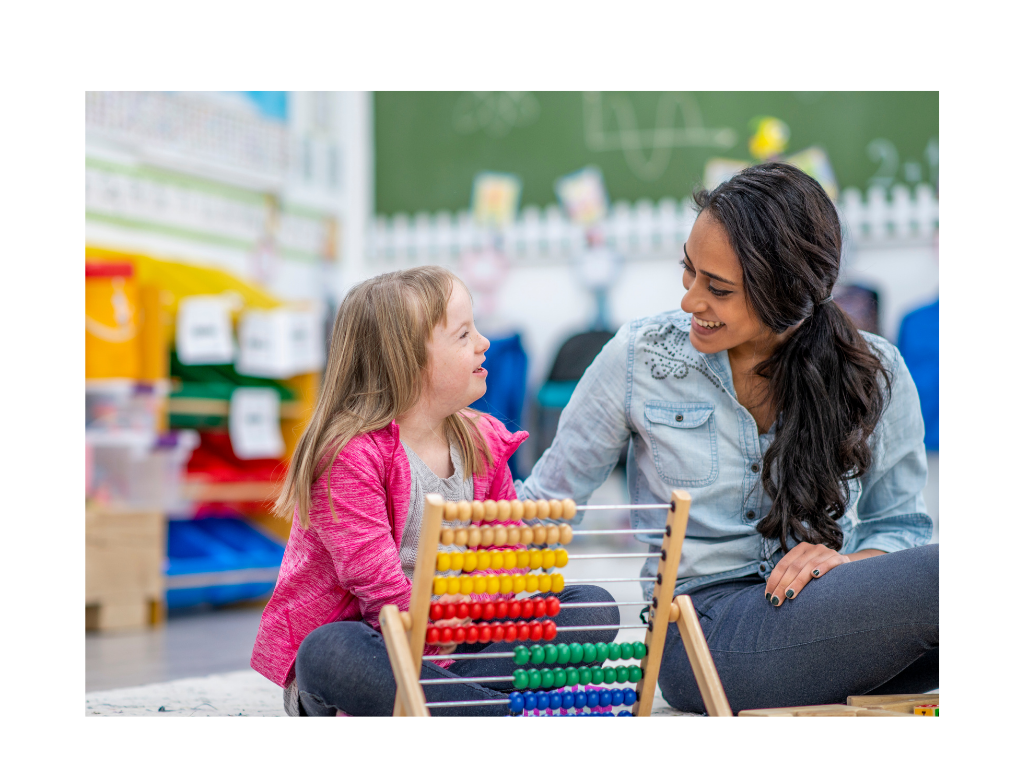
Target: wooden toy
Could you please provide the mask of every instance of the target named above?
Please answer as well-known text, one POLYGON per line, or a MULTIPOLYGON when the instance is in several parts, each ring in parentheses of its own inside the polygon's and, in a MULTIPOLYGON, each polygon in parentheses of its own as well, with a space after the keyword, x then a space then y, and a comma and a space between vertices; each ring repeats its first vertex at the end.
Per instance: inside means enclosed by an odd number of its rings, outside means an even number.
MULTIPOLYGON (((572 500, 558 500, 445 503, 438 494, 426 495, 409 610, 401 613, 395 605, 384 606, 379 617, 397 687, 394 715, 429 716, 432 707, 500 705, 513 714, 596 715, 650 716, 669 623, 676 623, 710 715, 732 715, 693 607, 687 596, 672 597, 688 518, 690 495, 677 489, 670 504, 642 506, 666 510, 666 524, 662 529, 574 531, 567 523, 580 510, 599 511, 624 507, 604 505, 576 506, 572 500), (569 582, 597 583, 622 579, 565 579, 557 570, 575 558, 623 557, 659 558, 657 576, 630 580, 655 582, 652 601, 625 605, 649 605, 648 623, 584 627, 559 626, 550 618, 580 605, 560 604, 556 596, 569 582), (513 659, 517 667, 511 677, 419 679, 424 644, 439 645, 486 643, 494 641, 514 641, 513 651, 488 654, 513 659), (566 548, 578 535, 623 534, 663 534, 660 552, 573 555, 566 548), (424 684, 504 682, 515 686, 507 698, 426 703, 424 684), (561 635, 579 630, 646 628, 644 642, 598 644, 557 642, 561 635), (466 602, 431 601, 431 595, 470 595, 466 602), (461 627, 438 626, 430 622, 455 618, 469 620, 461 627), (438 544, 468 546, 465 552, 438 552, 438 544), (636 664, 603 666, 604 660, 636 659, 636 664), (479 574, 487 570, 515 569, 511 574, 479 574), (555 593, 544 598, 519 596, 534 592, 555 593), (489 546, 513 547, 500 551, 488 551, 489 546), (515 595, 514 600, 489 597, 515 595)), ((429 657, 433 660, 475 658, 475 653, 452 653, 429 657)))
POLYGON ((927 695, 919 695, 849 696, 846 704, 836 704, 743 710, 739 712, 739 716, 757 717, 806 717, 811 716, 840 717, 905 717, 917 714, 932 714, 938 716, 938 694, 927 695))

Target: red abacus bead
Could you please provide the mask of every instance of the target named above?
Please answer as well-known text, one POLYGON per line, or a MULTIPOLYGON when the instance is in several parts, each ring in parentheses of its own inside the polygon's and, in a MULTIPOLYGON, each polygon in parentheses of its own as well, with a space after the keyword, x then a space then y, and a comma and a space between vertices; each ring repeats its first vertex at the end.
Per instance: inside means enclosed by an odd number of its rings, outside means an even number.
POLYGON ((546 601, 542 598, 537 598, 531 601, 533 606, 533 614, 539 618, 546 615, 546 601))
POLYGON ((435 645, 439 644, 440 640, 440 629, 436 627, 429 627, 427 631, 426 637, 426 641, 428 644, 435 645))
POLYGON ((508 603, 508 617, 512 619, 517 619, 523 615, 522 610, 522 605, 520 601, 512 601, 508 603))
POLYGON ((470 644, 474 644, 480 641, 480 632, 478 628, 474 626, 470 626, 466 631, 465 642, 470 644))
POLYGON ((466 641, 466 631, 464 627, 458 627, 454 629, 453 636, 454 643, 461 644, 466 641))
POLYGON ((479 603, 472 603, 469 608, 469 615, 471 619, 476 620, 480 619, 482 615, 483 606, 479 603))
POLYGON ((543 634, 543 639, 550 641, 555 639, 557 635, 557 625, 552 620, 547 620, 541 623, 543 634))
POLYGON ((541 634, 537 632, 537 636, 533 638, 533 633, 531 625, 535 622, 529 622, 527 623, 523 623, 519 625, 518 634, 518 639, 521 641, 525 641, 532 638, 536 640, 541 639, 541 634))
POLYGON ((430 618, 435 621, 443 618, 444 612, 444 605, 439 603, 433 603, 430 607, 430 618))
POLYGON ((455 618, 456 614, 456 605, 453 603, 449 603, 445 605, 445 619, 451 619, 455 618))
POLYGON ((469 617, 470 613, 470 609, 468 604, 464 603, 459 603, 456 612, 456 616, 460 619, 465 619, 469 617))
POLYGON ((491 628, 492 638, 495 642, 501 642, 504 638, 504 626, 501 624, 494 624, 491 628))
POLYGON ((489 621, 495 618, 495 605, 491 602, 486 602, 482 607, 482 618, 489 621))
POLYGON ((530 639, 534 641, 539 641, 543 639, 543 628, 540 621, 533 621, 529 623, 530 633, 530 639))
POLYGON ((495 617, 499 619, 503 619, 507 617, 508 613, 508 604, 504 601, 495 601, 495 617))
POLYGON ((560 600, 556 597, 553 596, 546 599, 547 609, 547 615, 551 617, 557 616, 560 610, 560 600))
POLYGON ((479 642, 485 644, 491 642, 492 636, 492 627, 487 625, 479 627, 479 642))
POLYGON ((521 612, 522 618, 527 619, 531 619, 534 614, 534 609, 535 607, 532 601, 528 600, 520 602, 521 608, 521 612))
POLYGON ((453 631, 451 627, 446 627, 441 630, 440 640, 444 644, 450 644, 453 639, 453 631))

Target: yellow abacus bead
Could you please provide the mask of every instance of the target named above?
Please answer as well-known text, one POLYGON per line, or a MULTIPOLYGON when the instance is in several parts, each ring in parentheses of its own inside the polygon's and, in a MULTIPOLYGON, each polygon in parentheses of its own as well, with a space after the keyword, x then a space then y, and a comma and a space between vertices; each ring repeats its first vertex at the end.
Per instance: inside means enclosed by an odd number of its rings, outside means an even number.
POLYGON ((573 531, 571 526, 565 523, 559 524, 559 541, 563 546, 571 543, 573 536, 573 531))
POLYGON ((447 546, 451 546, 454 542, 454 530, 446 528, 442 530, 440 537, 441 544, 447 546))
POLYGON ((533 537, 534 543, 539 545, 546 543, 548 536, 548 527, 543 525, 533 526, 533 537))
POLYGON ((479 546, 481 542, 481 536, 480 529, 476 527, 471 527, 468 534, 467 545, 470 547, 474 548, 479 546))
POLYGON ((516 567, 521 568, 529 568, 530 555, 529 551, 525 550, 519 550, 516 554, 516 567))
POLYGON ((464 570, 464 553, 456 552, 450 555, 451 570, 460 571, 460 572, 464 570))
POLYGON ((494 528, 490 526, 481 527, 481 545, 487 547, 493 546, 495 533, 494 528))
POLYGON ((451 577, 447 579, 447 593, 451 595, 456 595, 460 593, 461 584, 460 583, 460 579, 455 577, 451 577))
POLYGON ((504 523, 510 519, 511 511, 511 503, 507 500, 497 501, 497 520, 504 523))
POLYGON ((512 526, 507 528, 507 543, 514 546, 520 544, 520 526, 512 526))
POLYGON ((491 553, 485 551, 477 552, 477 562, 479 570, 487 570, 491 568, 492 557, 491 553))
POLYGON ((526 591, 526 580, 525 576, 519 575, 513 576, 513 587, 512 591, 518 594, 519 593, 526 591))
POLYGON ((543 559, 542 551, 538 550, 532 550, 529 555, 529 567, 531 570, 535 570, 541 567, 543 559))
POLYGON ((530 574, 525 577, 525 591, 532 592, 537 591, 538 583, 538 576, 530 574))
POLYGON ((448 502, 444 504, 443 519, 447 521, 454 521, 458 518, 457 505, 453 502, 448 502))
POLYGON ((522 502, 518 500, 513 500, 510 505, 510 519, 514 521, 519 521, 523 519, 524 510, 524 506, 522 502))
POLYGON ((463 568, 463 572, 472 572, 477 570, 477 553, 473 552, 467 552, 464 557, 463 568))
POLYGON ((433 579, 433 594, 438 595, 442 595, 446 593, 447 589, 447 578, 440 576, 438 576, 433 579))
POLYGON ((480 594, 485 594, 487 591, 487 576, 474 576, 473 593, 480 594))
POLYGON ((570 499, 566 499, 562 501, 562 516, 564 520, 569 520, 575 517, 576 513, 576 505, 574 500, 570 499))
POLYGON ((563 567, 567 565, 569 559, 567 550, 560 548, 555 551, 555 567, 563 567))
POLYGON ((548 592, 551 590, 552 580, 552 576, 548 574, 542 574, 538 576, 538 589, 542 592, 548 592))
POLYGON ((543 520, 548 518, 550 514, 550 503, 546 500, 539 500, 537 503, 537 512, 536 514, 537 518, 543 520))
POLYGON ((502 593, 509 593, 513 592, 513 588, 514 584, 512 577, 508 575, 500 576, 500 589, 502 593))
POLYGON ((451 556, 447 553, 438 553, 436 563, 436 571, 447 571, 451 569, 451 556))
POLYGON ((491 568, 495 570, 500 570, 505 567, 504 558, 504 552, 493 552, 491 555, 491 568))
POLYGON ((508 532, 505 526, 497 525, 499 526, 494 526, 494 546, 505 546, 508 541, 508 532))
POLYGON ((460 528, 455 531, 454 540, 454 544, 457 546, 463 547, 467 545, 468 539, 468 532, 466 528, 460 528))
POLYGON ((519 529, 520 535, 520 545, 529 545, 533 543, 534 539, 533 526, 524 526, 519 529))
POLYGON ((552 575, 550 591, 556 593, 561 592, 564 588, 565 584, 564 577, 562 574, 557 573, 552 575))
POLYGON ((470 576, 462 576, 460 579, 460 593, 463 595, 468 595, 472 594, 474 586, 474 578, 470 576))
POLYGON ((477 522, 484 520, 484 510, 483 503, 479 501, 474 501, 471 503, 472 515, 472 521, 477 522))
POLYGON ((556 555, 555 550, 548 549, 543 552, 542 557, 542 563, 541 568, 548 569, 555 567, 556 555))
POLYGON ((463 522, 467 522, 470 521, 472 514, 472 510, 470 502, 465 500, 457 503, 458 519, 463 522))
POLYGON ((532 500, 523 501, 523 520, 530 520, 535 519, 537 512, 537 503, 532 500))
POLYGON ((549 500, 550 512, 550 518, 554 520, 562 517, 563 510, 561 501, 557 500, 549 500))
POLYGON ((497 520, 497 503, 493 500, 486 500, 483 502, 484 516, 484 520, 490 522, 497 520))
POLYGON ((488 577, 487 578, 487 594, 498 594, 501 585, 499 576, 493 575, 488 577))

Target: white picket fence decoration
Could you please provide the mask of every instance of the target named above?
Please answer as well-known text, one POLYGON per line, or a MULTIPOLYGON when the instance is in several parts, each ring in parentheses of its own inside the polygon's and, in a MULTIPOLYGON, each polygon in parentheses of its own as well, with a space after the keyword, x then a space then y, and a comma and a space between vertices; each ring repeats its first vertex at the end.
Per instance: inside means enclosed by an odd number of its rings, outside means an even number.
MULTIPOLYGON (((367 258, 372 264, 394 266, 456 262, 464 251, 484 248, 493 243, 493 234, 475 224, 468 209, 454 214, 447 211, 377 217, 369 235, 367 258)), ((913 189, 898 184, 887 191, 880 187, 870 188, 866 195, 854 187, 842 191, 838 204, 847 243, 859 247, 913 245, 929 242, 938 229, 938 203, 931 185, 922 184, 913 189)), ((663 199, 656 204, 649 200, 615 202, 604 228, 608 245, 629 260, 664 257, 678 253, 696 217, 689 200, 663 199)), ((501 247, 513 263, 559 262, 585 249, 584 230, 567 219, 557 205, 544 208, 525 207, 515 221, 501 233, 501 247)))

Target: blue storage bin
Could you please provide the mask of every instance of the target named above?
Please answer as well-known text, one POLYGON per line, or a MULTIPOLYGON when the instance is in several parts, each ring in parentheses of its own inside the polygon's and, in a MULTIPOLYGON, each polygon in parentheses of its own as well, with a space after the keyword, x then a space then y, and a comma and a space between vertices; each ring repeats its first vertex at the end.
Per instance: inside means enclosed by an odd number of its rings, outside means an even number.
POLYGON ((195 520, 170 520, 168 531, 168 562, 166 570, 167 584, 166 600, 168 609, 183 608, 204 604, 219 605, 264 597, 273 590, 285 548, 241 519, 212 517, 195 520))

